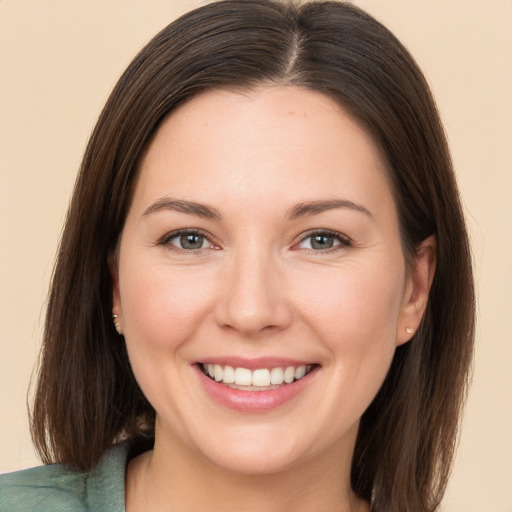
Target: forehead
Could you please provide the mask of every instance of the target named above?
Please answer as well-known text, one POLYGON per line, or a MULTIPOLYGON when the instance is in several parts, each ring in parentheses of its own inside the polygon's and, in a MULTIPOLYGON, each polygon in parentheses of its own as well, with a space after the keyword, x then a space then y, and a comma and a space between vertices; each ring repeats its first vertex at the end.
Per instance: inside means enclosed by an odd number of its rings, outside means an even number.
POLYGON ((378 192, 391 196, 384 163, 370 135, 332 99, 318 92, 296 87, 271 86, 248 91, 211 90, 196 96, 172 112, 164 121, 147 151, 141 166, 136 195, 148 201, 156 195, 191 196, 196 200, 209 202, 242 196, 249 191, 249 199, 273 197, 283 204, 287 201, 310 200, 319 195, 324 198, 334 193, 355 194, 358 200, 375 201, 371 196, 378 192))

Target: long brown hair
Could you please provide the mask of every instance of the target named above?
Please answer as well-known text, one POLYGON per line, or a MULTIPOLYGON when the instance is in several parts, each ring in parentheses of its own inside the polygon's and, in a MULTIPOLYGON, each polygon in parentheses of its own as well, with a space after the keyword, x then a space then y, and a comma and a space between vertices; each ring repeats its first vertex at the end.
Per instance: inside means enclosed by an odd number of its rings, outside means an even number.
POLYGON ((474 338, 474 296, 470 251, 460 201, 444 132, 427 83, 414 60, 396 38, 376 20, 351 4, 336 2, 285 3, 269 0, 227 0, 206 5, 185 15, 160 32, 135 58, 117 83, 92 133, 79 173, 61 241, 49 297, 38 384, 32 414, 32 435, 44 462, 61 462, 83 469, 91 468, 109 446, 121 439, 153 434, 155 413, 134 380, 123 339, 116 334, 111 320, 112 286, 108 260, 115 250, 129 208, 140 159, 163 119, 181 103, 204 90, 215 88, 250 88, 264 82, 291 84, 321 92, 337 100, 374 137, 386 161, 398 210, 404 253, 410 258, 422 240, 434 234, 437 241, 437 268, 424 319, 413 340, 397 349, 390 371, 379 393, 362 417, 352 465, 353 490, 371 503, 374 512, 434 511, 441 502, 451 465, 461 409, 466 391, 474 338))

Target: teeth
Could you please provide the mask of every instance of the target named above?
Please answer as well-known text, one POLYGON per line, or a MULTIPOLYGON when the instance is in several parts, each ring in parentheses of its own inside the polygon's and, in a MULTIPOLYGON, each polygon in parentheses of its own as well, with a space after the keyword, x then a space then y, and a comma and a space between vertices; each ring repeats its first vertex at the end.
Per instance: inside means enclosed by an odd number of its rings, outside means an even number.
POLYGON ((235 371, 235 384, 245 386, 250 386, 252 383, 252 372, 249 370, 245 368, 236 368, 235 371))
POLYGON ((225 366, 223 372, 223 379, 224 383, 226 383, 230 384, 235 382, 235 371, 233 367, 229 366, 225 366))
POLYGON ((295 375, 294 376, 296 380, 298 380, 305 376, 306 372, 306 367, 305 365, 301 365, 303 366, 299 366, 295 371, 295 375))
POLYGON ((295 375, 295 368, 293 367, 287 367, 284 372, 284 382, 287 383, 291 383, 294 381, 295 375))
POLYGON ((270 371, 267 369, 256 369, 252 374, 252 385, 254 386, 265 387, 270 385, 271 384, 270 379, 270 371))
POLYGON ((245 368, 234 368, 231 366, 223 366, 216 364, 203 364, 202 367, 204 373, 217 382, 221 382, 232 385, 233 388, 251 390, 265 388, 273 389, 283 384, 288 384, 301 379, 311 371, 313 365, 303 365, 296 367, 291 366, 285 367, 277 367, 269 369, 265 368, 259 369, 252 371, 245 368))
POLYGON ((284 381, 284 374, 283 369, 278 367, 279 368, 273 368, 270 373, 270 380, 271 384, 276 385, 281 385, 284 381))

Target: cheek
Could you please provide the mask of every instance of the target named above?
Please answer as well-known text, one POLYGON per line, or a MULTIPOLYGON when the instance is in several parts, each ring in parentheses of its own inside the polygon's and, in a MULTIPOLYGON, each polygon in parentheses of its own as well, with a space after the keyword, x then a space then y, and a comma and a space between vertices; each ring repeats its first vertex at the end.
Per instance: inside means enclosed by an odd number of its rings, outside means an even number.
POLYGON ((128 341, 142 344, 147 347, 162 348, 169 348, 187 339, 197 328, 199 321, 207 312, 211 302, 211 291, 207 285, 209 281, 205 278, 196 278, 192 282, 187 273, 181 269, 153 266, 149 264, 139 265, 135 262, 120 269, 120 287, 121 303, 125 333, 128 341))
POLYGON ((210 281, 205 275, 198 277, 196 270, 193 274, 183 269, 142 261, 132 257, 120 263, 120 293, 125 339, 131 365, 136 378, 144 394, 157 411, 167 417, 179 417, 189 415, 188 406, 194 401, 187 396, 188 390, 180 385, 187 379, 188 364, 183 364, 186 359, 185 353, 189 341, 193 339, 204 318, 208 316, 211 309, 211 287, 203 284, 210 281))
POLYGON ((373 272, 367 267, 361 272, 352 269, 348 272, 331 273, 323 279, 317 278, 313 293, 310 287, 306 287, 299 293, 308 297, 302 307, 304 321, 308 326, 310 333, 323 347, 327 352, 325 371, 332 377, 331 384, 325 388, 325 409, 335 404, 335 419, 333 425, 347 426, 358 420, 375 397, 383 382, 391 364, 396 349, 397 326, 402 296, 402 280, 399 274, 394 275, 380 271, 373 272), (309 289, 309 295, 304 295, 305 288, 309 289))
POLYGON ((307 282, 300 281, 301 289, 296 292, 304 300, 301 309, 307 322, 313 331, 317 332, 331 351, 342 352, 352 359, 359 356, 364 358, 368 352, 379 351, 380 346, 383 350, 394 349, 396 341, 396 332, 402 299, 403 283, 402 274, 391 267, 365 265, 364 267, 346 266, 342 269, 330 270, 324 273, 317 273, 314 280, 307 282))

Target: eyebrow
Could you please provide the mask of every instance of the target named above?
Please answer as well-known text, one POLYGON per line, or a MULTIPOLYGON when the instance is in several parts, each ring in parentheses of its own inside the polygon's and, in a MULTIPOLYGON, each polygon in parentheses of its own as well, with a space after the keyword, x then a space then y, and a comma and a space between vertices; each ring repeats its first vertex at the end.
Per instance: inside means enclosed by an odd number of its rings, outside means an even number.
POLYGON ((340 199, 333 199, 331 200, 325 200, 306 202, 301 203, 295 206, 288 212, 287 217, 292 220, 307 216, 319 215, 320 213, 334 209, 343 208, 348 208, 363 213, 373 219, 373 216, 369 210, 363 206, 350 200, 340 199))
MULTIPOLYGON (((158 200, 150 206, 144 211, 143 217, 159 211, 166 210, 176 211, 197 216, 203 218, 220 220, 222 217, 219 211, 212 207, 196 202, 165 197, 158 200)), ((334 199, 330 200, 323 200, 303 202, 295 206, 288 211, 286 218, 293 220, 303 217, 316 215, 333 209, 346 208, 361 212, 373 219, 373 216, 370 211, 361 205, 352 201, 343 199, 334 199)))
POLYGON ((202 218, 211 219, 221 219, 221 215, 215 208, 199 203, 191 201, 174 199, 174 198, 165 197, 158 200, 150 206, 144 211, 143 216, 146 216, 159 211, 168 210, 181 212, 183 213, 195 215, 202 218))

